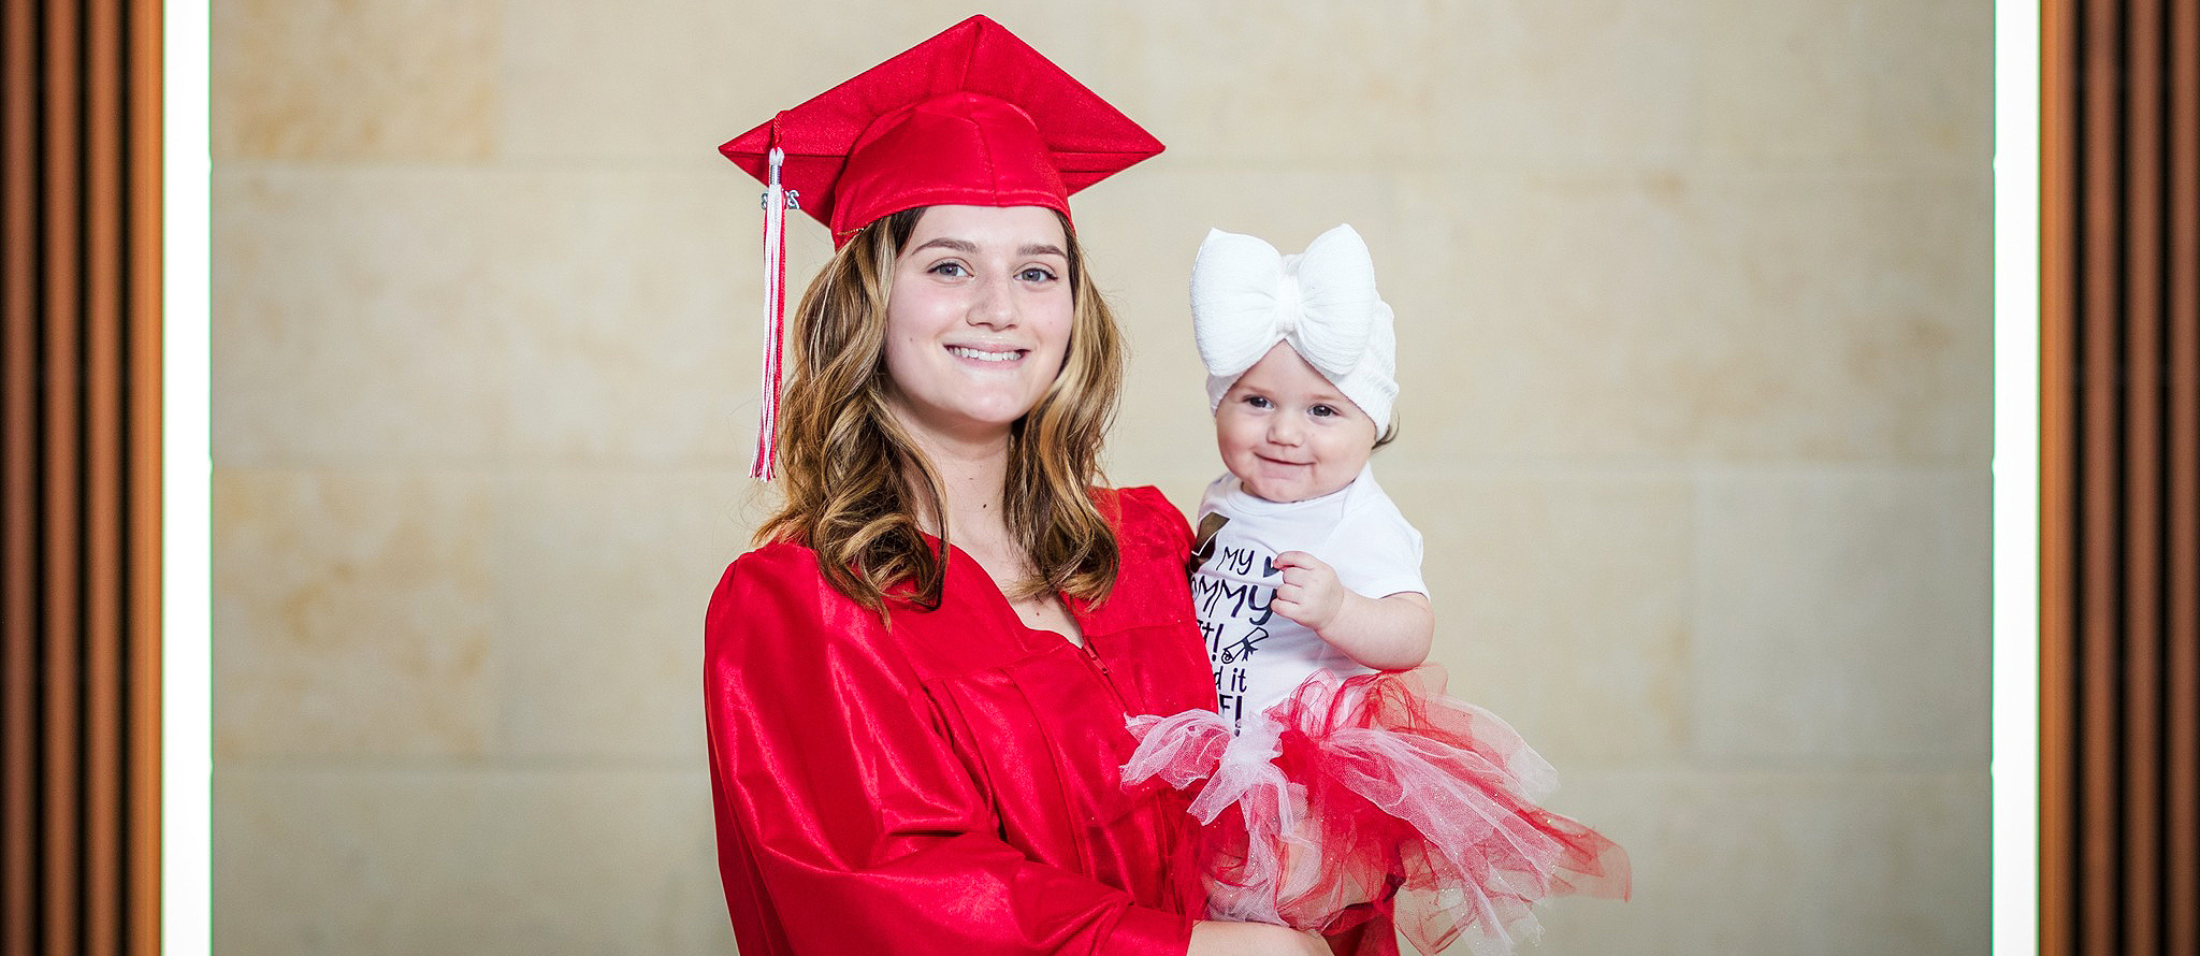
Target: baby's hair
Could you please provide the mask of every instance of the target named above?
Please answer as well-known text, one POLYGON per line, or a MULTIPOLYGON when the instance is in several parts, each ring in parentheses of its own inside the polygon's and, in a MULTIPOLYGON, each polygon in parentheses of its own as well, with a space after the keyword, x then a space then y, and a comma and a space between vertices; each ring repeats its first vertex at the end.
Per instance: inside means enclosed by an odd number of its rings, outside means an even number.
POLYGON ((1371 452, 1380 449, 1396 440, 1399 434, 1399 425, 1394 417, 1391 422, 1384 428, 1375 441, 1371 448, 1371 452))

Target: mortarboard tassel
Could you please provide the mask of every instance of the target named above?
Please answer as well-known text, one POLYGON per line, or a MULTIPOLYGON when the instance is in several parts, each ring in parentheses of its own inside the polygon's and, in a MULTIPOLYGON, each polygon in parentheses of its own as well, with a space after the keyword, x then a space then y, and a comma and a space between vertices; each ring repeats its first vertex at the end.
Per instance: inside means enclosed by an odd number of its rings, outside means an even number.
POLYGON ((775 476, 777 422, 781 398, 781 372, 784 332, 785 269, 785 210, 799 207, 799 193, 783 188, 780 173, 784 158, 784 151, 775 145, 770 151, 767 189, 762 198, 765 211, 764 234, 764 258, 765 296, 763 315, 762 381, 756 454, 751 469, 752 477, 768 482, 775 476))

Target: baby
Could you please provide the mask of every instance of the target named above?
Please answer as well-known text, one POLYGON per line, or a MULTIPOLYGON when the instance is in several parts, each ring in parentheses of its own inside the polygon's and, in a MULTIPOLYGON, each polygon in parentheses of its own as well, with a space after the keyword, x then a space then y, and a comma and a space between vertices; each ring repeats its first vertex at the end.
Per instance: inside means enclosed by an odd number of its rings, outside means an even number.
POLYGON ((1426 665, 1434 619, 1421 573, 1422 539, 1376 482, 1368 459, 1392 434, 1396 349, 1392 312, 1377 294, 1369 250, 1350 226, 1337 226, 1291 257, 1254 238, 1213 230, 1200 249, 1191 281, 1193 319, 1225 474, 1210 485, 1201 503, 1192 572, 1194 601, 1215 673, 1219 711, 1132 718, 1140 744, 1123 773, 1127 785, 1154 779, 1185 789, 1204 779, 1189 809, 1202 820, 1210 915, 1338 934, 1382 914, 1392 917, 1417 949, 1432 955, 1465 931, 1478 954, 1508 953, 1514 938, 1538 929, 1529 903, 1574 892, 1625 898, 1630 878, 1624 851, 1594 831, 1531 802, 1552 785, 1552 769, 1494 714, 1442 694, 1442 674, 1426 665))
POLYGON ((1208 392, 1225 473, 1210 485, 1200 507, 1200 563, 1194 574, 1195 598, 1215 666, 1220 709, 1235 727, 1291 694, 1310 674, 1325 668, 1340 676, 1409 669, 1424 663, 1434 622, 1420 572, 1422 539, 1377 484, 1367 461, 1385 440, 1397 391, 1391 311, 1377 296, 1366 247, 1350 226, 1339 226, 1315 240, 1304 255, 1283 258, 1261 240, 1215 231, 1202 246, 1193 274, 1194 333, 1209 370, 1208 392))

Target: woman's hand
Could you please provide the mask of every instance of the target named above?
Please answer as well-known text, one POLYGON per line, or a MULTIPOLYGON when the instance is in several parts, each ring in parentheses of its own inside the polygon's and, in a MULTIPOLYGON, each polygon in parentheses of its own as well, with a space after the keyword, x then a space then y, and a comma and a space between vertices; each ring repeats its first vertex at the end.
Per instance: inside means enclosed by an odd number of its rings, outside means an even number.
POLYGON ((1187 956, 1331 956, 1331 949, 1320 937, 1269 924, 1216 921, 1202 921, 1195 923, 1187 956))

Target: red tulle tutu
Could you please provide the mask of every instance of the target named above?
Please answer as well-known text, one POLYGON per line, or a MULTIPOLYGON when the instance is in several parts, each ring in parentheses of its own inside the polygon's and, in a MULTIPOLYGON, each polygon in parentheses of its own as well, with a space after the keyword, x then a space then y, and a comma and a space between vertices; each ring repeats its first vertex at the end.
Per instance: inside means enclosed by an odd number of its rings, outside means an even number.
POLYGON ((1203 779, 1189 809, 1203 823, 1201 848, 1212 918, 1271 923, 1334 934, 1387 912, 1414 948, 1432 956, 1465 932, 1478 956, 1501 956, 1540 930, 1529 905, 1548 896, 1575 894, 1625 899, 1631 884, 1626 852, 1594 830, 1533 804, 1555 784, 1553 769, 1501 720, 1481 708, 1442 694, 1443 672, 1428 665, 1415 671, 1338 677, 1324 669, 1233 737, 1226 720, 1209 710, 1133 718, 1130 727, 1141 743, 1123 771, 1126 786, 1162 784, 1186 790, 1203 779))

